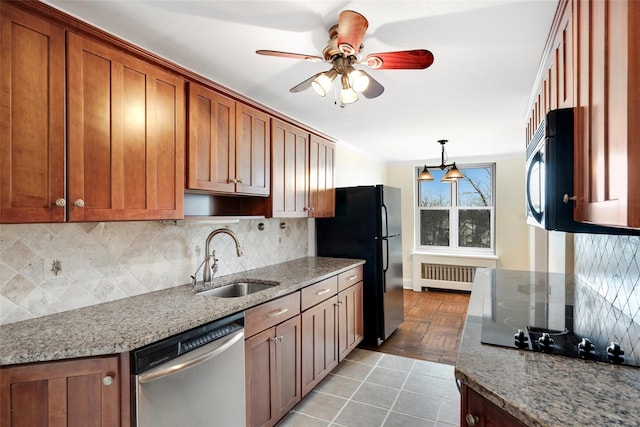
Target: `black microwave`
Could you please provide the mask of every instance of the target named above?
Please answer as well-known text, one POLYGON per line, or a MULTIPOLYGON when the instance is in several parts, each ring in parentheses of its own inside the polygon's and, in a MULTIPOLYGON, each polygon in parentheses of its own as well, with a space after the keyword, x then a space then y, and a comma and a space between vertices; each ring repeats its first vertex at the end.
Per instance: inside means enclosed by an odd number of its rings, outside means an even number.
POLYGON ((573 202, 568 198, 574 195, 574 114, 573 108, 550 110, 545 116, 527 147, 526 154, 526 209, 527 223, 549 230, 577 233, 608 234, 636 234, 637 232, 626 229, 621 229, 574 221, 573 216, 573 202))

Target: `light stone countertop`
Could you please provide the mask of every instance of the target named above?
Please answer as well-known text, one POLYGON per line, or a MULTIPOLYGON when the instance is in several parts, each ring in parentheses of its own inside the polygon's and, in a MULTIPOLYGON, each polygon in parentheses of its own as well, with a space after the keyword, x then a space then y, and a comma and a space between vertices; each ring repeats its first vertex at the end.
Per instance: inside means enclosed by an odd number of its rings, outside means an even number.
POLYGON ((307 257, 226 276, 215 278, 213 287, 242 279, 251 279, 281 282, 276 286, 245 297, 227 298, 194 295, 195 291, 191 284, 181 286, 33 319, 0 326, 0 365, 6 365, 121 353, 130 351, 190 329, 238 312, 275 298, 289 294, 304 287, 362 264, 363 260, 321 257, 307 257))
MULTIPOLYGON (((491 270, 478 270, 474 283, 455 370, 456 377, 484 397, 529 426, 547 426, 560 427, 592 425, 597 426, 640 426, 640 369, 559 356, 481 344, 481 335, 483 300, 491 291, 491 270)), ((530 272, 498 270, 496 280, 507 281, 514 286, 528 286, 534 276, 530 272)))

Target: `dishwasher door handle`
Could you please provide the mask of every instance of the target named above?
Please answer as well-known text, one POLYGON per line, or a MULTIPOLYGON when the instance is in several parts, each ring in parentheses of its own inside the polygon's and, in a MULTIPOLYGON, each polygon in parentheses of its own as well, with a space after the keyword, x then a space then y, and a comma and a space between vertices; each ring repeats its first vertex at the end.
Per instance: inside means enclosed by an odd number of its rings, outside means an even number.
POLYGON ((194 350, 174 359, 170 362, 158 366, 137 376, 138 383, 143 384, 174 374, 208 360, 220 354, 244 338, 244 330, 241 329, 233 333, 225 336, 206 345, 194 350))

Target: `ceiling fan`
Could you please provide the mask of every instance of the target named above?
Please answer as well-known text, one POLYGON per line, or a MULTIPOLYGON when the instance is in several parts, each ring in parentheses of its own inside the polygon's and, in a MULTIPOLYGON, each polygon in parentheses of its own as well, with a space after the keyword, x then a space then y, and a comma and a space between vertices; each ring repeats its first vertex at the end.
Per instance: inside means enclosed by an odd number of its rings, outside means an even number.
POLYGON ((358 92, 368 98, 376 98, 384 92, 384 87, 366 72, 355 68, 353 64, 365 64, 372 69, 425 69, 433 63, 434 57, 430 51, 422 49, 368 54, 363 59, 359 52, 363 49, 362 40, 368 27, 368 20, 362 15, 352 10, 345 10, 340 13, 338 23, 329 29, 329 40, 322 53, 322 57, 318 56, 269 50, 256 50, 257 54, 305 60, 315 62, 325 61, 333 65, 331 69, 314 75, 290 89, 292 93, 303 91, 311 87, 321 96, 325 96, 329 91, 334 80, 339 76, 341 85, 340 100, 341 106, 355 102, 359 99, 358 92))

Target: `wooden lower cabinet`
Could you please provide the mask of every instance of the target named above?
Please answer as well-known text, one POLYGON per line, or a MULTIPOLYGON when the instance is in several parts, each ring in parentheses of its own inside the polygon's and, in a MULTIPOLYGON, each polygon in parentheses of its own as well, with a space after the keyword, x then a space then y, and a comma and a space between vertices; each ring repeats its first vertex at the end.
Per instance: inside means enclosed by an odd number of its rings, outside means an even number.
POLYGON ((250 337, 245 342, 245 358, 247 426, 273 426, 291 409, 301 400, 301 382, 300 378, 301 368, 301 316, 297 316, 250 337))
POLYGON ((523 423, 476 392, 464 384, 462 386, 461 419, 460 424, 463 427, 526 427, 523 423))
POLYGON ((361 281, 342 291, 338 295, 338 316, 339 360, 344 359, 363 339, 363 282, 361 281))
POLYGON ((129 360, 127 354, 113 356, 88 358, 3 367, 0 371, 0 423, 3 427, 32 426, 124 426, 130 424, 129 383, 129 360))
POLYGON ((334 296, 303 312, 302 316, 302 392, 303 396, 311 391, 338 363, 338 330, 336 310, 338 303, 338 298, 334 293, 334 296))

